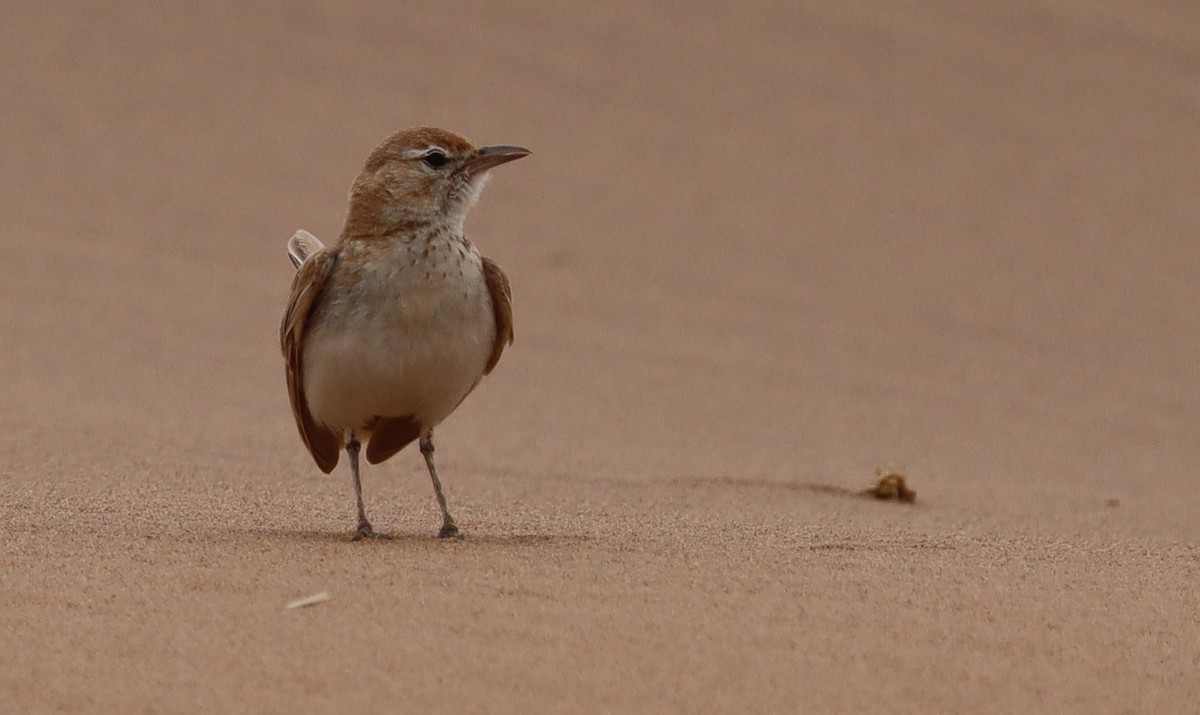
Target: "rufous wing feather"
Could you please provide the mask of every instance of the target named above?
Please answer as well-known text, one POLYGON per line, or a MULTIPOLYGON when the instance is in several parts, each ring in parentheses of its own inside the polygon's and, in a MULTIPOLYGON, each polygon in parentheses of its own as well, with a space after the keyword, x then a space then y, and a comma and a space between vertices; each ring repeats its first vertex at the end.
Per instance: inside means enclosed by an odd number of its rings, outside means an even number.
POLYGON ((513 342, 514 336, 511 290, 507 277, 499 265, 490 259, 483 257, 483 273, 490 294, 496 325, 495 338, 492 351, 483 374, 490 374, 498 362, 505 347, 513 342))
POLYGON ((300 436, 319 468, 327 474, 333 471, 339 460, 342 438, 338 433, 316 422, 310 412, 305 398, 303 379, 303 350, 304 336, 308 320, 319 300, 338 258, 335 250, 320 250, 307 257, 295 275, 288 304, 280 327, 280 344, 286 364, 286 373, 289 397, 300 436))

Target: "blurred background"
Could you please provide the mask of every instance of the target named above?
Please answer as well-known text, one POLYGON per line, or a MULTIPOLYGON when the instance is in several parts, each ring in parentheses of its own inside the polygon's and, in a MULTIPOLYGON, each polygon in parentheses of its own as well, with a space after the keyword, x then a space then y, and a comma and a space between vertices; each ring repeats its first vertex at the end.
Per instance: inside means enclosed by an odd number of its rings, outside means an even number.
POLYGON ((445 458, 468 480, 495 473, 555 479, 714 479, 855 485, 889 463, 920 475, 926 493, 984 520, 998 510, 1067 512, 1078 494, 1126 500, 1138 530, 1197 529, 1174 505, 1177 491, 1193 484, 1200 410, 1200 241, 1200 13, 1189 1, 1136 5, 1115 1, 634 3, 509 3, 23 3, 7 8, 0 36, 0 159, 6 181, 0 195, 0 413, 4 471, 19 478, 115 471, 131 481, 282 480, 315 471, 294 435, 275 333, 292 274, 282 246, 297 227, 332 241, 340 231, 348 186, 368 152, 392 130, 421 123, 444 126, 482 143, 521 143, 535 156, 498 172, 467 224, 472 240, 507 269, 515 289, 517 342, 491 378, 442 429, 445 458), (1018 490, 1032 498, 995 507, 1018 490))

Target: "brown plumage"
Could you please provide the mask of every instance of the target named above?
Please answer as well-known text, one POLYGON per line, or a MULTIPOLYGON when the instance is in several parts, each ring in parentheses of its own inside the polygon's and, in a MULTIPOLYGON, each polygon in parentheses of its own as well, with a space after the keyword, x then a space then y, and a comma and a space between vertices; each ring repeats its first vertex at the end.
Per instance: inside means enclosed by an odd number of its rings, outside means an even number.
POLYGON ((372 465, 390 458, 413 441, 419 441, 443 515, 442 537, 459 533, 448 511, 434 465, 432 431, 496 365, 514 335, 510 283, 498 263, 482 257, 463 233, 464 214, 477 197, 491 167, 528 155, 528 150, 509 146, 475 148, 466 139, 437 128, 404 130, 388 138, 371 154, 353 185, 345 228, 337 245, 328 248, 301 230, 288 242, 288 254, 298 268, 280 330, 289 396, 300 436, 319 468, 329 474, 336 466, 343 447, 349 456, 358 509, 358 537, 374 534, 363 509, 358 458, 362 442, 372 465))
POLYGON ((289 398, 300 436, 315 462, 324 473, 331 473, 338 463, 343 441, 342 435, 315 420, 309 411, 303 389, 303 346, 304 332, 309 314, 324 288, 327 278, 337 259, 337 251, 320 251, 300 266, 294 279, 291 293, 280 330, 281 347, 286 365, 286 375, 289 398))
POLYGON ((499 361, 505 347, 511 344, 515 337, 512 314, 511 290, 507 277, 499 265, 484 256, 482 260, 485 279, 489 292, 495 317, 496 331, 492 352, 484 371, 485 375, 490 374, 499 361))

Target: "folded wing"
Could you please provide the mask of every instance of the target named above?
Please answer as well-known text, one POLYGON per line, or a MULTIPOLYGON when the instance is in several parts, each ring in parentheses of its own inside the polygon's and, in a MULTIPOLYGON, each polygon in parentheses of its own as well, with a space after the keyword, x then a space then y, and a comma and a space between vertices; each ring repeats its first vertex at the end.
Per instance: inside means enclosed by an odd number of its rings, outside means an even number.
MULTIPOLYGON (((303 255, 293 281, 289 301, 280 326, 280 344, 285 361, 289 397, 297 427, 302 439, 317 465, 324 473, 330 473, 337 466, 343 436, 314 420, 306 402, 303 381, 303 342, 308 320, 319 301, 338 258, 336 250, 318 249, 303 255)), ((289 254, 296 263, 296 255, 292 251, 292 244, 302 231, 289 242, 289 254)))
POLYGON ((490 259, 483 257, 483 272, 491 299, 496 324, 495 339, 491 354, 484 370, 484 374, 489 374, 497 364, 505 347, 513 342, 514 336, 511 291, 508 279, 499 265, 490 259))

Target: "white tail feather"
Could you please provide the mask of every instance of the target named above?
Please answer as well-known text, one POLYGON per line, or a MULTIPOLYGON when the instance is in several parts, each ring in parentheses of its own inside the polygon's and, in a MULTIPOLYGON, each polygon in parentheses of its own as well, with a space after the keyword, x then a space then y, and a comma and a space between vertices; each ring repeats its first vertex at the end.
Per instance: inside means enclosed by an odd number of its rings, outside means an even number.
POLYGON ((297 231, 289 240, 287 244, 288 255, 295 268, 299 268, 312 254, 325 248, 324 244, 317 238, 310 233, 302 229, 297 231))

